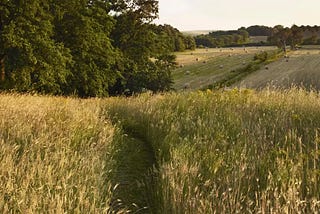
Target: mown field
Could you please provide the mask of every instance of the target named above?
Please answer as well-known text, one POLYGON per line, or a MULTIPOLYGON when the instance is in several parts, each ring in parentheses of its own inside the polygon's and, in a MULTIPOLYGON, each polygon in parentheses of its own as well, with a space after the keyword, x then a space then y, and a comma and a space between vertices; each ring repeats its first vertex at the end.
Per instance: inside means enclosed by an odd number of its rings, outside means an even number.
POLYGON ((244 68, 253 62, 254 55, 265 51, 269 53, 277 49, 274 47, 251 47, 243 48, 237 47, 239 48, 226 48, 204 49, 198 49, 194 51, 189 51, 178 53, 176 53, 177 57, 178 67, 173 73, 174 84, 173 88, 179 91, 185 89, 198 89, 202 88, 219 81, 233 74, 234 71, 240 68, 244 68))
POLYGON ((214 87, 221 82, 230 82, 226 87, 231 87, 261 89, 268 87, 283 88, 287 89, 293 86, 301 87, 308 90, 311 89, 320 90, 320 69, 320 46, 303 46, 300 50, 289 51, 287 55, 290 58, 284 58, 281 53, 274 59, 258 64, 254 60, 254 55, 266 52, 270 55, 277 50, 275 47, 259 47, 237 48, 207 49, 198 49, 192 52, 177 53, 178 68, 173 72, 174 82, 173 88, 178 91, 185 90, 203 89, 213 85, 214 87), (246 70, 251 65, 258 66, 256 70, 248 72, 246 70))
POLYGON ((265 67, 243 79, 240 83, 235 84, 236 86, 252 88, 264 88, 270 86, 281 88, 289 88, 293 85, 301 87, 308 89, 312 88, 318 90, 320 89, 320 46, 305 46, 300 49, 295 51, 290 51, 288 54, 289 58, 284 58, 275 62, 270 64, 267 70, 265 67))

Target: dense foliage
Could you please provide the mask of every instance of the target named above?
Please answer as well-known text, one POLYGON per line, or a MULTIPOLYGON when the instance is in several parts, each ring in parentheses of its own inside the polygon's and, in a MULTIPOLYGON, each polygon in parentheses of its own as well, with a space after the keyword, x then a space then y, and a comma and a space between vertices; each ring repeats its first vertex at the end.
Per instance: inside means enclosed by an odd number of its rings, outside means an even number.
POLYGON ((280 48, 282 48, 286 53, 286 45, 290 45, 291 49, 295 49, 300 45, 305 45, 320 44, 320 38, 319 40, 320 32, 320 27, 316 26, 313 27, 309 26, 301 26, 293 25, 291 28, 285 27, 281 25, 276 25, 272 30, 271 34, 268 39, 268 40, 272 45, 276 45, 280 48))
POLYGON ((246 30, 249 34, 251 36, 270 36, 272 32, 272 27, 269 27, 261 25, 252 25, 254 26, 250 26, 246 28, 244 27, 243 27, 239 29, 246 30))
POLYGON ((240 30, 224 31, 217 31, 211 32, 207 35, 200 35, 195 38, 197 46, 202 47, 200 46, 207 47, 219 47, 226 46, 239 45, 247 43, 249 38, 249 34, 246 30, 238 29, 240 30))
POLYGON ((154 0, 133 1, 125 0, 115 0, 111 1, 101 0, 72 0, 68 1, 38 0, 14 1, 0 0, 0 90, 14 90, 23 92, 32 91, 44 93, 69 95, 74 94, 84 97, 93 96, 105 96, 109 94, 121 94, 125 91, 129 93, 138 92, 144 88, 154 91, 161 91, 170 89, 171 81, 171 69, 174 65, 175 58, 171 55, 171 51, 192 48, 192 40, 181 36, 178 31, 173 32, 178 38, 174 45, 168 41, 172 27, 157 27, 150 23, 158 14, 158 1, 154 0))

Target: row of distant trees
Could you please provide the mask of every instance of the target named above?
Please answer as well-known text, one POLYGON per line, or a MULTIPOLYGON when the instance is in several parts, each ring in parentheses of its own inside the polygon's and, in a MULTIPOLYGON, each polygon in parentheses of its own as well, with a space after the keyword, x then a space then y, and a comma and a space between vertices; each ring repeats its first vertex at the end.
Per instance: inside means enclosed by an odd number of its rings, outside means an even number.
POLYGON ((231 46, 244 44, 249 42, 249 33, 242 29, 238 29, 240 30, 222 31, 218 31, 210 32, 209 34, 205 35, 200 35, 195 37, 196 45, 199 47, 207 47, 211 48, 216 47, 231 46))
POLYGON ((178 30, 168 25, 160 26, 155 25, 151 23, 158 15, 158 0, 150 0, 34 0, 14 1, 0 0, 0 90, 12 90, 22 92, 37 91, 35 92, 65 95, 77 95, 82 97, 115 95, 126 93, 140 92, 145 89, 155 91, 162 91, 169 90, 172 84, 171 71, 175 64, 175 58, 171 51, 181 51, 195 48, 195 43, 193 38, 182 35, 178 30))
POLYGON ((300 26, 294 25, 290 28, 279 25, 272 27, 263 26, 259 25, 255 25, 246 28, 242 27, 237 30, 223 31, 215 31, 205 35, 200 35, 195 37, 196 45, 199 47, 221 47, 226 46, 249 45, 276 45, 282 48, 286 47, 286 45, 290 45, 292 49, 293 48, 298 45, 303 45, 320 44, 320 26, 300 26), (251 44, 249 40, 249 36, 264 36, 268 37, 268 40, 259 44, 251 44))
POLYGON ((280 48, 282 48, 286 53, 286 47, 290 45, 291 49, 295 49, 300 45, 305 45, 320 44, 320 38, 319 40, 320 32, 320 27, 316 26, 311 27, 309 26, 300 26, 294 25, 290 28, 286 27, 283 27, 282 25, 278 25, 271 29, 272 30, 271 34, 268 38, 268 40, 271 44, 276 45, 280 48))

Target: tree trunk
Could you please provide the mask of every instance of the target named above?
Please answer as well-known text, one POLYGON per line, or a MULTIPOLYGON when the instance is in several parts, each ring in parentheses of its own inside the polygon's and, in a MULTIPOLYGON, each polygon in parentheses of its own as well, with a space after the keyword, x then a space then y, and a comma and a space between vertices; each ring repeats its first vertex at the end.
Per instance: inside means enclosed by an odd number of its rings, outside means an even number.
POLYGON ((5 80, 5 69, 4 58, 3 56, 0 60, 0 80, 3 81, 5 80))
POLYGON ((287 41, 283 41, 283 50, 285 55, 287 55, 286 42, 287 41))

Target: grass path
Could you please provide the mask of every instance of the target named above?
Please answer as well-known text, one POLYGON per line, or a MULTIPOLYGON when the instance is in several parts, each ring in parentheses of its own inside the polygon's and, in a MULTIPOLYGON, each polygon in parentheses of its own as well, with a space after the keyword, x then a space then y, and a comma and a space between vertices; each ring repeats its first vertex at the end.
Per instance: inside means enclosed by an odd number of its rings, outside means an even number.
POLYGON ((133 132, 129 132, 129 135, 125 134, 121 136, 120 142, 121 142, 116 150, 115 158, 117 167, 113 178, 114 182, 117 186, 114 193, 114 197, 113 210, 116 212, 125 209, 130 213, 154 213, 154 196, 152 195, 154 186, 155 185, 153 169, 155 165, 155 158, 152 150, 148 143, 142 140, 133 132))

